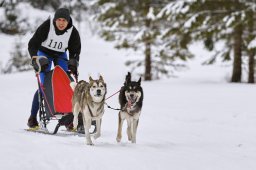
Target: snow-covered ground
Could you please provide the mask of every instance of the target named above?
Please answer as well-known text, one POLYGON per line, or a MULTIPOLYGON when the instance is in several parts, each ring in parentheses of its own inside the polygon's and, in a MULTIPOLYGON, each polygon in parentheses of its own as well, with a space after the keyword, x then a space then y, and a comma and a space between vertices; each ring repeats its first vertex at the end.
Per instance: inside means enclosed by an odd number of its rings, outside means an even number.
MULTIPOLYGON (((65 137, 36 134, 24 131, 30 112, 32 97, 37 87, 36 80, 33 72, 18 73, 5 75, 0 75, 1 88, 0 103, 1 108, 0 131, 0 169, 16 170, 20 169, 25 170, 35 169, 40 170, 68 170, 72 169, 77 170, 158 170, 256 170, 256 124, 255 103, 256 85, 226 83, 230 68, 216 66, 202 67, 197 59, 190 62, 190 70, 178 73, 180 77, 150 82, 142 82, 145 98, 137 135, 137 144, 129 143, 126 136, 126 126, 123 130, 123 138, 121 144, 115 141, 117 130, 117 111, 106 108, 102 125, 102 136, 94 142, 95 146, 86 146, 84 137, 72 136, 65 137)), ((119 90, 123 83, 128 68, 124 67, 125 51, 115 51, 112 44, 106 43, 95 37, 86 36, 86 32, 81 31, 83 48, 81 55, 79 71, 80 75, 79 79, 88 80, 88 75, 95 77, 101 73, 107 82, 108 96, 119 90)), ((2 44, 7 46, 2 48, 1 54, 6 56, 11 47, 12 40, 0 34, 2 44)), ((119 107, 117 95, 108 100, 108 104, 114 107, 119 107)), ((197 47, 193 50, 198 56, 202 55, 203 50, 197 47)), ((52 127, 57 122, 51 121, 52 127)), ((5 59, 0 57, 1 61, 5 59)))

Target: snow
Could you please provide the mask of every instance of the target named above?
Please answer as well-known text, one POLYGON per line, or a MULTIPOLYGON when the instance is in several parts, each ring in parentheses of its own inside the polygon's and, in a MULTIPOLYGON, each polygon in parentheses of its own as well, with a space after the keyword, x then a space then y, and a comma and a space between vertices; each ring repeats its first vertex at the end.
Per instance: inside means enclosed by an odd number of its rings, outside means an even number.
MULTIPOLYGON (((167 170, 171 169, 178 170, 254 170, 256 166, 256 135, 255 131, 256 127, 255 101, 256 89, 255 85, 228 83, 227 78, 230 73, 230 67, 223 67, 219 65, 201 66, 201 58, 207 54, 200 46, 196 45, 190 48, 197 57, 189 63, 190 69, 179 73, 177 78, 167 79, 150 82, 142 82, 145 98, 137 135, 137 144, 132 144, 127 140, 126 131, 126 125, 124 123, 123 138, 120 144, 115 141, 117 130, 117 111, 106 108, 102 125, 102 136, 94 142, 95 146, 86 146, 84 137, 72 136, 65 137, 36 134, 24 131, 29 115, 33 95, 37 87, 36 79, 33 72, 27 72, 4 75, 0 75, 1 89, 0 101, 1 105, 0 134, 0 144, 1 148, 0 157, 0 169, 16 170, 21 169, 30 170, 34 169, 43 170, 53 170, 57 169, 66 170, 74 169, 79 170, 102 170, 131 170, 167 170)), ((79 79, 88 80, 89 75, 96 77, 101 73, 107 83, 108 97, 120 89, 128 70, 124 65, 126 52, 114 50, 113 44, 104 42, 98 38, 89 36, 83 28, 81 32, 83 50, 82 48, 79 70, 80 74, 79 79)), ((1 62, 7 59, 14 40, 8 36, 0 35, 2 49, 0 58, 1 62)), ((114 108, 119 107, 117 94, 106 102, 114 108)), ((50 121, 49 130, 53 130, 56 121, 50 121)))
POLYGON ((187 2, 191 2, 195 0, 187 0, 186 1, 171 2, 166 5, 157 15, 157 18, 161 18, 162 16, 166 14, 167 15, 169 15, 171 13, 175 14, 182 13, 186 13, 189 9, 189 7, 188 6, 184 6, 184 5, 186 2, 187 1, 187 2))
POLYGON ((226 21, 226 27, 229 27, 235 20, 235 16, 226 16, 223 20, 225 23, 226 21))
POLYGON ((156 16, 155 18, 154 12, 154 8, 152 7, 151 6, 147 15, 147 18, 153 20, 155 20, 156 16))
POLYGON ((184 27, 187 28, 192 27, 190 26, 194 23, 192 22, 195 22, 197 17, 198 17, 198 14, 196 14, 191 17, 189 18, 191 19, 187 19, 189 20, 184 23, 184 27))
POLYGON ((249 43, 248 48, 251 49, 255 48, 256 46, 256 38, 254 39, 249 43))

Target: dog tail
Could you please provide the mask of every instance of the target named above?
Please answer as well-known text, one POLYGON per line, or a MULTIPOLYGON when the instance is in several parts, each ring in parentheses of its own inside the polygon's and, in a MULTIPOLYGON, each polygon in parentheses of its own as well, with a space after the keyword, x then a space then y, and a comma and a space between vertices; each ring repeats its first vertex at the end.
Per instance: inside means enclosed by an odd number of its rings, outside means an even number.
POLYGON ((70 86, 74 92, 74 90, 77 84, 76 82, 72 82, 71 81, 70 86))

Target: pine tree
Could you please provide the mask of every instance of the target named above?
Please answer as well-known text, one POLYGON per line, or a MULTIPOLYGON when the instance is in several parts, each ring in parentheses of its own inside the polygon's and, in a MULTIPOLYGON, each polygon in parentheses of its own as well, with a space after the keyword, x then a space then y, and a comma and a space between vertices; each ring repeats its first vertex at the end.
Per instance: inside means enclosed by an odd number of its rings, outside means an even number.
POLYGON ((6 34, 14 35, 17 34, 22 34, 26 32, 31 28, 26 20, 26 18, 22 18, 20 15, 20 10, 16 8, 19 3, 19 1, 13 0, 5 0, 3 4, 4 12, 4 16, 2 16, 0 23, 0 31, 6 34))
POLYGON ((193 54, 189 51, 188 46, 192 40, 190 32, 184 25, 187 21, 186 14, 189 4, 185 1, 181 1, 173 0, 165 5, 160 11, 157 16, 159 20, 159 24, 161 25, 160 34, 158 37, 158 42, 162 44, 160 50, 160 62, 163 63, 161 68, 165 68, 167 66, 174 69, 173 71, 180 68, 185 67, 185 62, 180 61, 185 61, 193 57, 193 54))
POLYGON ((14 49, 11 53, 11 57, 4 68, 0 71, 3 73, 9 73, 25 71, 31 70, 33 68, 30 65, 30 61, 31 61, 30 57, 28 55, 27 51, 23 48, 24 44, 21 40, 21 38, 20 36, 16 42, 15 40, 15 44, 14 49))
POLYGON ((49 8, 51 9, 55 9, 55 10, 59 8, 61 4, 61 0, 28 0, 33 7, 45 10, 48 10, 49 8))
POLYGON ((0 7, 2 7, 5 1, 4 0, 0 2, 0 7))
POLYGON ((168 4, 168 0, 158 1, 160 0, 99 0, 97 4, 102 9, 97 17, 98 21, 101 22, 103 30, 101 34, 107 41, 114 41, 117 43, 116 48, 122 48, 131 49, 138 52, 142 52, 144 55, 144 60, 139 59, 131 61, 127 61, 127 65, 132 67, 133 70, 144 67, 144 71, 143 75, 145 80, 157 79, 163 75, 169 75, 173 69, 184 65, 175 61, 179 58, 184 60, 191 55, 183 55, 182 50, 180 51, 181 43, 176 36, 177 43, 172 43, 172 38, 166 38, 165 26, 171 26, 170 21, 166 20, 161 16, 157 16, 162 9, 168 4), (173 51, 174 46, 178 47, 173 51))
POLYGON ((75 19, 78 23, 78 27, 77 27, 80 32, 81 27, 80 29, 81 22, 85 19, 81 16, 85 16, 88 9, 86 2, 87 1, 79 0, 65 0, 64 2, 63 0, 61 6, 69 9, 71 14, 74 20, 75 19))
POLYGON ((5 20, 1 21, 0 24, 0 28, 2 32, 7 34, 11 34, 11 35, 19 33, 18 24, 17 20, 18 16, 16 8, 17 2, 16 2, 12 0, 8 0, 5 4, 4 8, 5 20))
MULTIPOLYGON (((210 0, 197 0, 195 1, 190 1, 188 4, 189 9, 187 13, 186 12, 186 17, 189 23, 190 24, 186 23, 187 27, 185 26, 181 28, 185 31, 189 30, 190 34, 194 41, 199 40, 204 41, 207 49, 211 51, 215 51, 215 53, 210 59, 207 63, 211 64, 215 62, 217 58, 222 57, 224 62, 233 58, 233 65, 232 70, 231 82, 241 82, 242 74, 242 68, 243 58, 248 55, 248 51, 249 51, 245 45, 245 38, 249 41, 253 38, 248 38, 248 32, 246 32, 251 22, 249 18, 251 14, 247 12, 256 8, 252 6, 253 2, 246 1, 242 0, 227 0, 229 1, 218 0, 214 1, 210 0), (224 42, 223 50, 216 51, 215 45, 220 41, 224 42)), ((251 58, 249 63, 254 63, 252 62, 254 55, 251 51, 251 58)), ((252 66, 250 66, 250 73, 252 74, 252 66)), ((250 34, 251 37, 254 37, 253 34, 250 34)), ((250 75, 250 79, 252 79, 252 75, 250 75)))

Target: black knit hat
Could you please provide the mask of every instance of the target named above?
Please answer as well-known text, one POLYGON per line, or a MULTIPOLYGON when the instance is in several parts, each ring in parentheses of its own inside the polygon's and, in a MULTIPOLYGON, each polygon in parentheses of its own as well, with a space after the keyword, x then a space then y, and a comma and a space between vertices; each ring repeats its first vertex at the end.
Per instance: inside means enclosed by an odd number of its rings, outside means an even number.
POLYGON ((59 18, 63 18, 67 20, 69 23, 70 19, 70 13, 68 9, 66 8, 60 8, 56 10, 54 17, 54 21, 55 21, 59 18))

